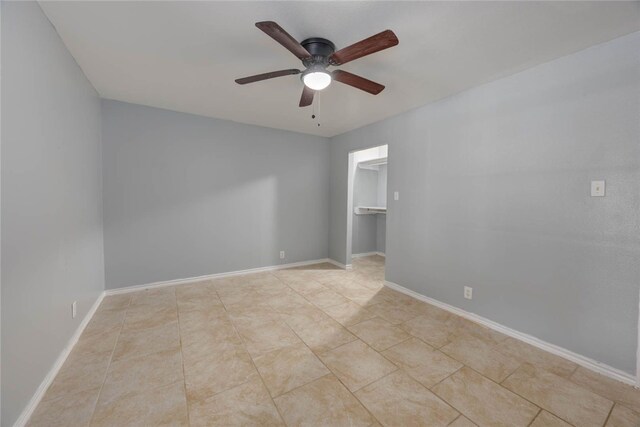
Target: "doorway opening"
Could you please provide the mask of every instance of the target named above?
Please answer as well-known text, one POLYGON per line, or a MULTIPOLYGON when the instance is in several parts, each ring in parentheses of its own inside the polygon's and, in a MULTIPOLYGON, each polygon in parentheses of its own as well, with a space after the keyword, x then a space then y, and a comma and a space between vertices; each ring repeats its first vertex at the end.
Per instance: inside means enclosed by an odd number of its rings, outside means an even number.
POLYGON ((388 145, 382 145, 366 149, 349 152, 347 235, 346 261, 348 269, 352 264, 354 259, 365 258, 373 259, 386 256, 387 180, 388 156, 388 145))

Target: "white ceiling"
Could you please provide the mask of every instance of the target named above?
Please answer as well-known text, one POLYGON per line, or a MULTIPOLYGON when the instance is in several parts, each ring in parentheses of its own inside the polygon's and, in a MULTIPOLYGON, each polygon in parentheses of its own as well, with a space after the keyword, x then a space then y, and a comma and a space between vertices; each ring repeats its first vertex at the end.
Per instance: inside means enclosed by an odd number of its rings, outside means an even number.
POLYGON ((40 2, 42 7, 75 58, 102 97, 247 123, 326 136, 337 135, 492 80, 617 37, 640 30, 640 2, 239 2, 176 2, 40 2), (297 75, 242 86, 233 83, 235 78, 281 69, 303 67, 298 59, 254 26, 255 21, 274 20, 298 40, 314 36, 331 39, 338 49, 386 29, 393 29, 400 41, 398 46, 349 63, 341 68, 386 85, 386 89, 376 97, 339 83, 334 83, 320 95, 320 128, 311 118, 311 107, 297 107, 303 85, 297 75))

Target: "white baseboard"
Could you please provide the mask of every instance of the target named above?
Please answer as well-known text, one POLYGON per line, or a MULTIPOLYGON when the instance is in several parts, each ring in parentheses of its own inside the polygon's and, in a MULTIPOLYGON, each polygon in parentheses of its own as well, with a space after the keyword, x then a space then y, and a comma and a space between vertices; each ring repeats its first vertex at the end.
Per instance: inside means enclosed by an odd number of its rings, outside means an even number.
POLYGON ((337 261, 329 258, 327 261, 332 264, 342 269, 346 270, 350 270, 352 269, 352 265, 350 264, 345 265, 345 264, 340 263, 337 261))
POLYGON ((636 387, 636 378, 632 375, 618 369, 550 343, 544 341, 533 336, 520 332, 478 315, 423 295, 395 283, 389 281, 385 281, 385 285, 393 289, 419 300, 438 307, 487 327, 511 337, 522 341, 548 352, 564 358, 593 371, 608 377, 636 387))
POLYGON ((373 252, 362 253, 356 254, 352 254, 352 258, 357 258, 370 256, 377 255, 379 256, 386 257, 385 253, 377 251, 373 251, 373 252))
POLYGON ((329 263, 336 264, 332 259, 325 258, 321 259, 269 266, 228 272, 218 273, 194 277, 155 282, 148 284, 130 286, 111 289, 105 291, 105 295, 113 295, 139 291, 152 288, 157 288, 171 286, 181 285, 200 281, 233 276, 264 272, 304 266, 329 262, 329 263))
POLYGON ((21 427, 25 426, 43 397, 48 388, 51 384, 74 347, 87 325, 97 310, 105 295, 105 292, 102 292, 91 307, 61 353, 48 373, 14 424, 14 427, 21 427))

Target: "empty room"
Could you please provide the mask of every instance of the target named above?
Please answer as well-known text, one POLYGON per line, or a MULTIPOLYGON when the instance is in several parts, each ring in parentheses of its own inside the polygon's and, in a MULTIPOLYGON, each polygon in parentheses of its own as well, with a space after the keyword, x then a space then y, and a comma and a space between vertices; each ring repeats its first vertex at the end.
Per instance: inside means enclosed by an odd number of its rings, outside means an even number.
POLYGON ((2 427, 169 426, 263 426, 640 427, 640 1, 5 1, 1 3, 0 84, 0 423, 2 427))

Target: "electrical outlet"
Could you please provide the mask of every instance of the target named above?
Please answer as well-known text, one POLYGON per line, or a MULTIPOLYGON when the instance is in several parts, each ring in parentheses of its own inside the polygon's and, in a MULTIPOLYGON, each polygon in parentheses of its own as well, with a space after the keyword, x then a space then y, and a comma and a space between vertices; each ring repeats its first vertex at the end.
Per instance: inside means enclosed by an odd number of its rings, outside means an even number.
POLYGON ((280 251, 280 259, 284 259, 285 257, 285 251, 280 251))
POLYGON ((604 180, 600 180, 598 181, 591 181, 591 197, 604 197, 605 195, 605 182, 604 180))
POLYGON ((397 201, 399 200, 399 193, 400 192, 396 191, 394 193, 394 200, 397 201))
POLYGON ((77 301, 74 301, 72 304, 72 318, 75 318, 77 313, 77 301))
POLYGON ((464 298, 471 300, 472 299, 473 289, 473 288, 466 286, 464 288, 464 298))

